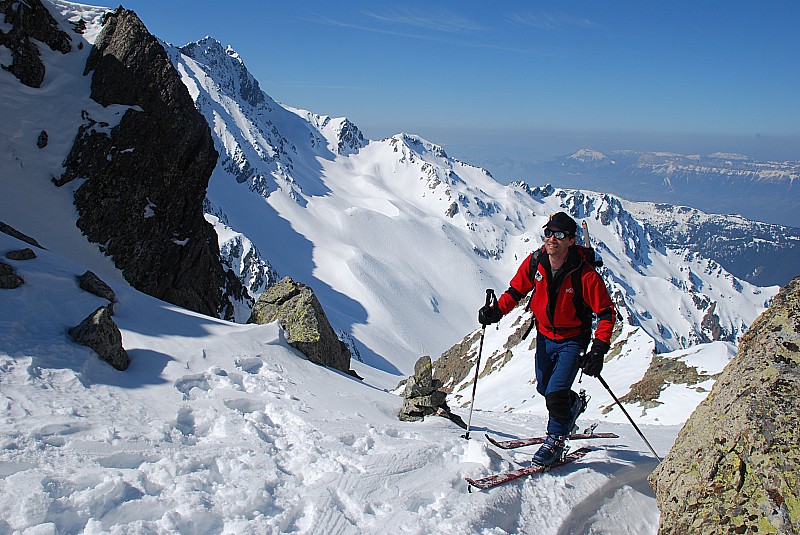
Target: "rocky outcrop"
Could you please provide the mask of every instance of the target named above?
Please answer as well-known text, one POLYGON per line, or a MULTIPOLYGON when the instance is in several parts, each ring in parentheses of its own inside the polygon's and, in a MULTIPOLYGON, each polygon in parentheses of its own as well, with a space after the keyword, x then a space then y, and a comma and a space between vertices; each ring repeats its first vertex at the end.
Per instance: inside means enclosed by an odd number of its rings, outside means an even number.
POLYGON ((447 394, 440 390, 441 382, 433 378, 431 360, 430 356, 422 356, 415 364, 415 373, 406 381, 403 393, 404 403, 399 414, 399 419, 403 421, 421 421, 427 416, 434 415, 447 418, 466 429, 466 425, 460 417, 451 413, 446 401, 447 394))
POLYGON ((89 347, 95 351, 101 359, 109 363, 116 369, 122 371, 127 369, 130 364, 130 359, 122 344, 122 336, 111 316, 111 307, 99 307, 77 326, 69 329, 69 333, 75 342, 89 347))
MULTIPOLYGON (((663 391, 672 384, 683 384, 689 386, 697 385, 710 379, 714 380, 717 376, 700 373, 696 367, 689 366, 680 360, 653 355, 650 365, 642 378, 637 382, 631 385, 629 392, 619 398, 623 404, 633 404, 638 403, 644 411, 663 404, 659 399, 663 391)), ((603 409, 603 415, 614 409, 617 404, 611 404, 603 409)), ((694 388, 699 391, 705 391, 699 386, 694 388)), ((607 355, 606 362, 610 360, 607 355)))
POLYGON ((41 249, 42 247, 35 239, 21 232, 7 224, 0 221, 0 231, 8 235, 16 238, 24 242, 34 246, 41 249))
POLYGON ((79 215, 77 224, 91 241, 101 244, 130 283, 139 290, 174 304, 205 314, 233 318, 232 301, 244 301, 245 294, 240 282, 221 264, 216 234, 204 218, 202 207, 209 179, 218 159, 209 127, 199 112, 162 46, 132 11, 119 8, 108 15, 88 59, 85 72, 92 74, 91 98, 104 106, 118 104, 130 106, 117 126, 111 128, 95 122, 84 112, 85 121, 65 162, 65 173, 55 183, 60 185, 79 177, 87 180, 76 190, 75 201, 79 215))
POLYGON ((37 41, 43 43, 54 51, 59 51, 65 54, 71 52, 71 37, 62 31, 54 18, 39 0, 0 0, 0 11, 5 17, 5 26, 11 25, 10 29, 0 29, 0 44, 10 50, 12 59, 11 65, 2 65, 3 69, 11 73, 24 85, 36 88, 41 87, 44 80, 46 69, 40 57, 37 41))
MULTIPOLYGON (((16 274, 12 266, 0 261, 0 289, 14 289, 26 283, 23 278, 16 274)), ((30 260, 36 258, 35 252, 28 247, 23 249, 10 251, 5 254, 5 257, 10 260, 21 261, 30 260)))
POLYGON ((661 517, 660 534, 687 533, 800 533, 800 276, 781 289, 769 308, 750 327, 741 341, 737 356, 725 368, 706 400, 701 403, 686 423, 669 454, 648 479, 656 492, 661 517))
POLYGON ((434 363, 433 377, 442 385, 441 389, 447 392, 452 392, 453 388, 467 378, 474 365, 477 358, 477 344, 482 332, 478 330, 467 336, 461 341, 443 353, 434 363))
POLYGON ((345 372, 349 371, 351 355, 348 347, 337 337, 313 291, 310 287, 286 277, 261 294, 254 308, 248 323, 264 324, 279 321, 286 334, 287 341, 316 364, 332 367, 345 372))
MULTIPOLYGON (((440 382, 442 390, 448 393, 452 393, 453 389, 469 378, 477 360, 481 330, 476 330, 446 351, 434 363, 433 375, 434 379, 440 382)), ((482 356, 481 371, 479 375, 479 379, 489 375, 494 371, 503 367, 513 356, 512 349, 522 343, 526 336, 530 336, 532 317, 521 316, 512 326, 514 329, 509 335, 501 350, 485 351, 482 356)), ((527 347, 529 351, 535 348, 535 336, 531 336, 527 347)), ((527 309, 529 299, 525 298, 519 306, 527 309)))

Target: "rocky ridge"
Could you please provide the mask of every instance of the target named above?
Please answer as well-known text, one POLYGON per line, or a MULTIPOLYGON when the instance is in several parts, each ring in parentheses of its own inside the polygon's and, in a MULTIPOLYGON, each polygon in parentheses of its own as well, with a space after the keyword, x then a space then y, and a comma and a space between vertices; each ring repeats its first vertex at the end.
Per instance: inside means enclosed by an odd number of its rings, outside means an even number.
POLYGON ((218 158, 208 126, 195 109, 193 102, 162 46, 147 30, 135 13, 121 8, 108 14, 87 62, 85 74, 92 74, 91 98, 104 106, 119 104, 129 107, 118 125, 110 128, 84 114, 85 121, 65 162, 65 172, 55 183, 59 186, 77 178, 86 179, 74 195, 79 214, 78 225, 90 240, 101 244, 134 287, 161 299, 205 314, 233 318, 234 303, 246 301, 248 297, 240 282, 222 265, 216 235, 203 216, 202 205, 209 178, 218 158))
POLYGON ((800 377, 800 276, 781 289, 768 310, 756 319, 742 339, 737 356, 726 367, 710 393, 687 421, 670 452, 649 478, 655 490, 661 515, 660 534, 677 533, 800 533, 800 377))
POLYGON ((46 73, 45 66, 41 60, 37 42, 47 45, 51 50, 67 54, 72 50, 72 39, 66 32, 62 31, 54 18, 40 0, 28 0, 23 2, 8 0, 0 0, 0 12, 4 15, 6 25, 11 25, 11 29, 5 30, 0 29, 0 44, 11 51, 12 61, 11 65, 2 65, 3 69, 11 73, 24 85, 35 88, 41 87, 46 73))

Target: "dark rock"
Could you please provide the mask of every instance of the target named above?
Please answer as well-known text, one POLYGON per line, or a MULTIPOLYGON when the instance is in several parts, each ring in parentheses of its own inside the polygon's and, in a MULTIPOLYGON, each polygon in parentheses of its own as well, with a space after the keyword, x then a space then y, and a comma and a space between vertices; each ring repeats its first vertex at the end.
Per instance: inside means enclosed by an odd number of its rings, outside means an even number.
POLYGON ((131 360, 122 345, 122 336, 111 316, 110 307, 99 307, 77 326, 69 329, 69 333, 75 342, 89 347, 98 353, 99 357, 110 364, 116 369, 122 371, 128 368, 131 360))
POLYGON ((725 368, 706 399, 699 405, 680 432, 674 445, 664 460, 648 478, 655 491, 660 514, 659 534, 688 533, 718 534, 727 533, 800 533, 800 358, 800 276, 780 290, 767 311, 756 319, 742 338, 737 355, 725 368))
POLYGON ((78 280, 80 288, 99 297, 106 299, 113 303, 117 300, 114 291, 104 282, 91 271, 86 271, 78 280))
POLYGON ((314 363, 335 368, 348 373, 351 356, 349 349, 336 335, 313 291, 307 286, 286 277, 261 294, 247 323, 265 324, 278 320, 286 333, 287 341, 305 355, 314 363))
POLYGON ((12 25, 9 31, 0 31, 0 45, 7 47, 11 52, 13 62, 10 66, 2 65, 3 69, 11 73, 24 84, 30 87, 40 87, 44 81, 45 67, 41 60, 38 46, 34 41, 44 43, 52 50, 67 54, 71 49, 71 37, 60 29, 59 25, 40 0, 27 0, 23 2, 15 0, 0 0, 0 11, 5 17, 5 25, 12 25))
POLYGON ((38 248, 43 249, 43 247, 34 239, 26 235, 7 224, 0 222, 0 231, 6 234, 16 238, 38 248))
POLYGON ((24 284, 24 280, 14 273, 13 267, 0 261, 0 289, 11 289, 16 288, 24 284))
POLYGON ((43 148, 47 146, 49 137, 46 131, 42 130, 39 135, 37 139, 37 147, 39 148, 43 148))
POLYGON ((87 61, 86 73, 92 73, 91 97, 101 105, 119 104, 132 106, 109 133, 84 113, 85 121, 66 160, 64 176, 55 181, 58 186, 78 177, 87 178, 75 193, 79 227, 91 241, 101 244, 129 283, 139 290, 174 304, 205 314, 233 318, 233 301, 243 302, 248 297, 238 279, 222 265, 216 233, 204 217, 202 207, 209 179, 218 157, 208 125, 198 111, 163 47, 132 11, 119 8, 108 15, 87 61))
POLYGON ((36 258, 36 254, 31 248, 25 248, 20 250, 11 251, 5 254, 5 258, 12 260, 16 260, 20 261, 29 260, 36 258))

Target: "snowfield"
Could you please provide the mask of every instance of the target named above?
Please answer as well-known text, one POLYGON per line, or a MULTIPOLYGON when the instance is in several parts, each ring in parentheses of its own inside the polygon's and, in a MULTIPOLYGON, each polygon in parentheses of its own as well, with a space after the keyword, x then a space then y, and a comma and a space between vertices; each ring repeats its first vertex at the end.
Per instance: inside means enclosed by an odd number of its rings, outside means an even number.
MULTIPOLYGON (((38 249, 36 260, 8 261, 27 282, 20 288, 3 291, 0 312, 0 393, 4 410, 0 431, 0 532, 20 534, 210 533, 578 533, 655 533, 658 517, 654 499, 644 480, 656 463, 629 425, 602 422, 601 429, 621 434, 621 439, 592 442, 595 451, 573 465, 489 491, 468 493, 464 477, 478 477, 529 462, 532 448, 509 452, 492 450, 481 434, 514 437, 540 433, 544 416, 475 410, 471 441, 462 438, 463 430, 444 419, 430 418, 421 423, 403 423, 396 418, 402 399, 364 381, 311 364, 285 342, 278 325, 236 325, 188 312, 143 295, 119 281, 109 281, 118 297, 114 315, 133 363, 122 373, 99 360, 92 350, 72 343, 65 331, 105 301, 79 289, 75 280, 86 268, 55 253, 38 249)), ((659 453, 667 452, 677 432, 676 426, 643 426, 659 453)), ((23 248, 24 243, 0 233, 0 252, 23 248)), ((367 376, 378 373, 363 366, 356 370, 367 376)))

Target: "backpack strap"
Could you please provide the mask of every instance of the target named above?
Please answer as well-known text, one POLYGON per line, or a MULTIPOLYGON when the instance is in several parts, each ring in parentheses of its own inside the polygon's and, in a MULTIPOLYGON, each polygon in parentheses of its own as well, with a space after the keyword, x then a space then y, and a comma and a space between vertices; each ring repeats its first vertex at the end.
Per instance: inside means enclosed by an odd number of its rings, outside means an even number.
POLYGON ((577 318, 580 320, 584 332, 591 333, 593 313, 592 308, 583 300, 582 275, 585 268, 583 264, 592 265, 588 261, 584 261, 579 268, 574 271, 571 276, 572 287, 574 292, 573 297, 573 305, 575 309, 577 318))
MULTIPOLYGON (((530 255, 529 268, 529 276, 533 287, 535 291, 536 282, 534 277, 538 270, 539 262, 539 256, 544 253, 541 249, 537 252, 535 252, 530 255)), ((528 327, 522 336, 522 340, 525 340, 532 330, 536 324, 535 316, 531 315, 531 319, 530 323, 528 327)))
POLYGON ((529 275, 532 285, 535 287, 536 284, 535 275, 538 270, 538 268, 540 261, 540 256, 545 253, 542 248, 530 255, 529 270, 529 275))

